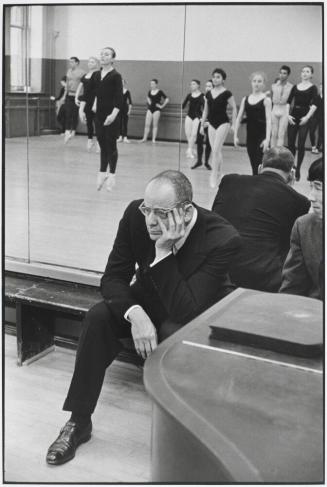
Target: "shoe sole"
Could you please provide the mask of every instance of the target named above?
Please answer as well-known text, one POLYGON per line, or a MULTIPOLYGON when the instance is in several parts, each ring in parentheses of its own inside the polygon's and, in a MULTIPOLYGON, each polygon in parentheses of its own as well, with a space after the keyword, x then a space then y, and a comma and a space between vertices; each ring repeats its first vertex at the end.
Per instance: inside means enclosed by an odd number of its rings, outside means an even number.
POLYGON ((77 445, 76 446, 75 450, 71 456, 67 458, 61 460, 53 461, 48 461, 50 460, 46 459, 47 464, 50 465, 55 465, 55 466, 64 464, 71 460, 75 457, 76 451, 77 449, 80 445, 89 441, 91 437, 91 433, 89 433, 85 438, 81 438, 77 445))

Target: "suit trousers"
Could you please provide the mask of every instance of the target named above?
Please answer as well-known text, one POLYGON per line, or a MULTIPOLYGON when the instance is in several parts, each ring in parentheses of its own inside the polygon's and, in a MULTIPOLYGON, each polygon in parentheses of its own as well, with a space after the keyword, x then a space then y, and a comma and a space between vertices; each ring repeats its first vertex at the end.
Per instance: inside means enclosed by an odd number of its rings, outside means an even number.
MULTIPOLYGON (((71 411, 77 414, 92 414, 96 406, 102 387, 106 370, 116 357, 123 347, 119 339, 124 338, 131 337, 131 325, 124 320, 119 321, 114 315, 110 307, 106 302, 102 301, 91 308, 87 313, 84 320, 82 333, 80 337, 76 356, 74 372, 66 399, 63 406, 63 410, 67 411, 71 411)), ((158 338, 159 342, 166 338, 183 326, 167 320, 157 327, 158 338)))

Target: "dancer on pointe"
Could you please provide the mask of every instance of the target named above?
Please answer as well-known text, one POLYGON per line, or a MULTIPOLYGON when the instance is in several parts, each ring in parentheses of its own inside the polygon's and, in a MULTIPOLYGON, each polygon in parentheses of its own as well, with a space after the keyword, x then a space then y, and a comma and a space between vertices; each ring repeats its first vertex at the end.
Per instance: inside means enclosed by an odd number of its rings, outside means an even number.
POLYGON ((139 142, 141 143, 146 142, 152 124, 152 142, 155 143, 157 135, 161 111, 169 102, 169 98, 165 94, 163 91, 158 88, 158 79, 152 79, 150 83, 150 89, 147 96, 147 109, 145 121, 145 125, 143 138, 139 142))
POLYGON ((271 88, 273 108, 271 116, 272 120, 271 125, 271 147, 284 146, 284 139, 288 124, 288 120, 287 101, 293 86, 288 80, 288 78, 291 72, 289 66, 284 65, 280 68, 278 80, 273 84, 271 88))
MULTIPOLYGON (((107 190, 111 191, 115 184, 115 175, 118 158, 117 141, 120 126, 119 113, 122 106, 123 96, 122 77, 116 70, 113 65, 116 55, 115 50, 110 47, 106 47, 101 50, 100 57, 101 70, 94 73, 90 80, 90 90, 94 89, 95 95, 95 108, 96 114, 95 118, 96 134, 101 150, 100 155, 100 170, 97 177, 97 190, 101 190, 105 182, 107 190), (109 174, 107 171, 109 165, 109 174)), ((85 101, 81 101, 80 115, 83 119, 84 113, 85 101)))
POLYGON ((186 97, 182 104, 182 110, 188 105, 188 110, 187 114, 185 118, 185 133, 188 143, 188 147, 186 151, 186 157, 189 158, 194 159, 194 148, 196 141, 198 129, 204 106, 204 96, 200 89, 200 80, 193 79, 190 84, 190 89, 191 91, 186 97))
POLYGON ((127 137, 128 126, 128 122, 129 116, 131 112, 132 106, 132 100, 130 92, 127 88, 127 82, 124 78, 123 81, 123 103, 121 111, 120 126, 120 135, 117 141, 118 142, 130 143, 130 142, 127 137))
POLYGON ((246 146, 252 169, 253 175, 258 174, 258 166, 262 163, 263 153, 268 150, 271 133, 271 99, 266 96, 265 89, 266 75, 261 72, 253 72, 250 77, 252 88, 252 93, 242 99, 239 112, 235 123, 234 140, 235 147, 239 146, 238 133, 238 129, 244 113, 246 114, 247 135, 246 146))
MULTIPOLYGON (((204 134, 201 133, 201 124, 199 124, 196 142, 197 148, 197 160, 195 164, 190 169, 195 169, 198 167, 202 166, 203 146, 205 141, 205 162, 204 166, 209 170, 212 169, 209 163, 209 159, 211 152, 211 148, 208 133, 208 128, 209 124, 207 120, 204 123, 204 134)), ((205 92, 208 93, 213 87, 212 80, 207 80, 205 88, 205 92)))
POLYGON ((288 131, 288 144, 289 148, 295 157, 296 151, 296 137, 297 139, 297 147, 298 151, 297 158, 297 162, 295 176, 296 181, 300 181, 300 171, 305 152, 305 143, 310 125, 309 121, 316 110, 318 105, 318 89, 311 81, 313 74, 313 66, 307 65, 301 69, 301 80, 299 84, 293 86, 287 102, 288 118, 289 122, 288 131))
POLYGON ((99 62, 97 58, 92 55, 88 60, 88 71, 82 78, 75 95, 75 104, 80 108, 81 101, 85 101, 84 114, 84 118, 81 122, 86 123, 87 127, 87 134, 88 138, 87 145, 87 150, 89 151, 93 148, 94 122, 95 114, 93 110, 92 110, 95 98, 94 84, 90 81, 95 72, 99 70, 99 62), (80 94, 83 90, 83 95, 80 96, 80 94))
POLYGON ((205 105, 202 117, 201 126, 201 132, 204 136, 204 126, 207 119, 209 123, 208 131, 210 144, 212 149, 212 155, 211 159, 212 167, 212 172, 210 178, 210 186, 215 189, 223 175, 222 172, 223 161, 222 154, 222 147, 230 129, 234 130, 235 121, 237 112, 235 101, 231 92, 224 87, 224 83, 227 77, 224 69, 216 68, 212 74, 213 89, 206 93, 205 105), (227 112, 228 105, 232 110, 232 126, 231 126, 227 112))

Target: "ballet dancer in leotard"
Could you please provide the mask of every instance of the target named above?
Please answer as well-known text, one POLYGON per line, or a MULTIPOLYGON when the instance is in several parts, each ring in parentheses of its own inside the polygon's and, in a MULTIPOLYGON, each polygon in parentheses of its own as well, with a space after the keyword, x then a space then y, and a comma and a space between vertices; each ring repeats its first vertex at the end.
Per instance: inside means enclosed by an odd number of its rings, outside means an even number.
POLYGON ((117 141, 118 142, 130 143, 130 142, 127 137, 128 123, 129 116, 131 112, 132 106, 132 101, 130 92, 127 88, 127 82, 124 78, 123 81, 123 104, 121 112, 120 125, 120 135, 117 141))
POLYGON ((278 80, 273 84, 271 88, 273 108, 272 107, 271 122, 271 141, 270 143, 271 147, 284 146, 284 139, 288 124, 287 101, 293 85, 288 80, 291 71, 289 66, 284 65, 280 68, 278 80))
POLYGON ((144 133, 143 138, 138 142, 146 142, 148 135, 150 131, 151 123, 153 124, 152 129, 152 142, 155 143, 158 130, 158 126, 160 117, 161 110, 166 106, 169 101, 169 99, 162 90, 158 88, 158 79, 152 79, 150 83, 150 89, 147 96, 147 109, 145 123, 144 133))
POLYGON ((227 112, 228 104, 232 110, 232 129, 234 129, 235 121, 237 112, 234 98, 231 92, 224 87, 224 82, 226 79, 226 74, 224 70, 217 68, 212 73, 213 88, 206 93, 205 107, 203 113, 201 124, 201 133, 204 134, 204 125, 207 119, 209 123, 208 131, 210 144, 212 149, 212 155, 211 159, 212 171, 210 178, 210 186, 213 188, 217 187, 222 176, 222 169, 223 163, 222 152, 222 148, 231 126, 227 112))
MULTIPOLYGON (((95 118, 96 134, 101 150, 100 157, 100 170, 97 177, 97 190, 100 190, 106 181, 106 190, 111 191, 115 184, 115 175, 118 158, 117 143, 117 139, 119 135, 120 124, 119 115, 122 105, 123 94, 122 77, 114 68, 113 64, 116 57, 115 50, 110 47, 106 47, 101 50, 100 57, 101 70, 94 73, 90 80, 90 89, 94 89, 95 93, 95 107, 96 114, 95 118), (107 171, 109 165, 109 174, 107 171)), ((83 100, 80 107, 80 115, 82 119, 85 103, 83 100)))
POLYGON ((60 81, 61 87, 60 91, 57 97, 53 96, 50 96, 50 99, 56 102, 56 107, 57 121, 61 129, 60 135, 64 135, 65 133, 65 121, 66 117, 65 108, 65 95, 67 78, 66 75, 62 77, 60 81))
POLYGON ((318 105, 318 90, 316 86, 312 84, 311 79, 313 74, 313 70, 312 66, 306 65, 301 69, 301 82, 293 87, 287 102, 288 118, 289 122, 288 131, 288 144, 289 148, 295 157, 296 152, 295 143, 297 137, 297 147, 298 151, 297 158, 297 162, 295 176, 296 181, 300 181, 300 169, 303 161, 305 150, 305 143, 309 128, 309 121, 316 110, 318 105), (291 104, 292 106, 290 111, 291 104))
POLYGON ((250 77, 252 88, 252 93, 242 99, 239 112, 235 123, 234 140, 235 148, 240 144, 237 136, 240 123, 245 112, 246 116, 247 134, 246 146, 252 169, 253 175, 258 174, 258 168, 262 161, 263 153, 268 149, 271 133, 271 99, 265 95, 265 85, 266 77, 264 73, 260 72, 253 72, 250 77))
POLYGON ((310 139, 312 147, 311 151, 313 154, 317 154, 322 151, 323 143, 323 87, 320 82, 319 89, 319 94, 317 98, 317 109, 314 113, 310 120, 310 139), (318 127, 318 139, 316 144, 316 133, 318 127))
POLYGON ((95 94, 94 87, 93 83, 91 83, 91 79, 95 72, 99 70, 99 62, 97 58, 92 56, 88 60, 88 71, 81 79, 81 81, 76 91, 75 98, 75 103, 79 108, 81 101, 85 101, 84 116, 82 122, 87 124, 87 134, 88 138, 87 145, 87 150, 89 151, 93 148, 94 122, 95 114, 93 110, 92 110, 95 98, 95 94), (83 91, 82 95, 79 94, 83 91))
POLYGON ((182 104, 183 110, 188 104, 188 112, 185 118, 185 132, 188 143, 188 147, 186 153, 186 157, 194 159, 193 151, 196 140, 200 120, 202 116, 204 105, 204 96, 200 89, 200 80, 193 79, 190 84, 191 91, 186 97, 182 104))
MULTIPOLYGON (((211 152, 211 148, 208 133, 208 128, 209 124, 207 120, 204 123, 204 134, 201 133, 201 124, 199 124, 196 142, 197 148, 197 160, 195 164, 190 169, 195 169, 202 166, 203 146, 205 140, 205 162, 204 166, 209 170, 212 169, 209 163, 209 159, 211 152)), ((213 87, 212 80, 207 80, 205 88, 205 93, 209 92, 213 87)))

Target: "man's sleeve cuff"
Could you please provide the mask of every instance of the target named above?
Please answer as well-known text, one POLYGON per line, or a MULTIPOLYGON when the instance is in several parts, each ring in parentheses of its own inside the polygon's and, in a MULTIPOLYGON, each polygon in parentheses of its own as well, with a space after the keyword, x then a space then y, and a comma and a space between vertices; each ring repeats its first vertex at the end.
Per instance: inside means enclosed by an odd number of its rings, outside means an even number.
POLYGON ((165 255, 159 258, 155 258, 155 259, 150 265, 150 267, 152 267, 156 265, 158 263, 165 259, 170 255, 172 254, 172 251, 168 251, 170 252, 165 255))
POLYGON ((124 319, 130 322, 131 322, 131 321, 128 316, 131 311, 135 308, 141 308, 141 309, 143 308, 139 305, 133 305, 125 312, 124 317, 124 319))

